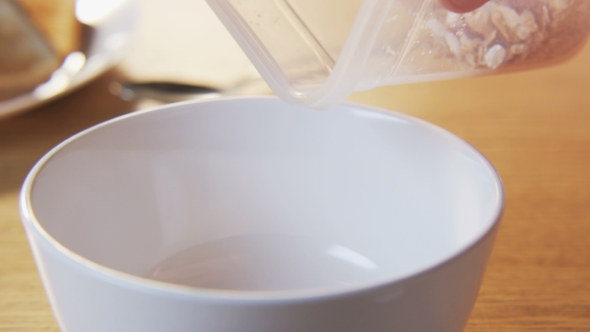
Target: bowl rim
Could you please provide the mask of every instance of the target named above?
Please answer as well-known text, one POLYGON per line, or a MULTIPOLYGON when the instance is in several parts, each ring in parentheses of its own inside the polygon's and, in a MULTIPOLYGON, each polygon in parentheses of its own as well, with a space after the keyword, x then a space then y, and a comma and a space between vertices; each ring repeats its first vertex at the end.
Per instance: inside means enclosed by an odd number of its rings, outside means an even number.
MULTIPOLYGON (((235 101, 253 102, 257 101, 281 103, 279 98, 271 96, 240 96, 179 102, 151 108, 122 115, 92 126, 68 138, 47 152, 32 168, 24 180, 19 196, 19 208, 23 225, 27 234, 29 244, 39 265, 39 260, 33 247, 33 237, 47 245, 79 268, 83 269, 92 277, 96 277, 122 287, 169 296, 187 298, 195 300, 269 303, 277 303, 296 302, 346 296, 361 293, 406 281, 442 268, 469 252, 486 238, 492 235, 499 224, 505 205, 504 191, 502 181, 497 171, 486 157, 470 144, 454 134, 436 125, 409 115, 376 107, 353 103, 342 103, 337 106, 350 110, 357 109, 408 121, 459 142, 477 158, 493 177, 496 194, 496 203, 492 215, 481 230, 460 248, 454 250, 435 262, 403 273, 381 277, 370 281, 352 285, 342 285, 300 290, 266 291, 226 290, 201 288, 163 282, 130 274, 96 263, 69 249, 51 236, 43 227, 35 215, 31 200, 31 195, 37 176, 48 162, 65 147, 79 138, 116 122, 154 112, 159 112, 185 105, 194 105, 208 103, 220 103, 235 101)), ((288 105, 292 107, 304 107, 288 105)))

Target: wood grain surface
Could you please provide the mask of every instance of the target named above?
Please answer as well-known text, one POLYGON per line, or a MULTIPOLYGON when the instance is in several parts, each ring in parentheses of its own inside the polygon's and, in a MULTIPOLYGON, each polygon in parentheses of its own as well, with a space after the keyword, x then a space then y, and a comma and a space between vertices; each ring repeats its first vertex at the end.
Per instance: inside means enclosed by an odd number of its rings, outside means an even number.
MULTIPOLYGON (((350 100, 407 113, 442 126, 471 143, 488 157, 498 170, 504 182, 506 194, 506 209, 494 250, 479 297, 466 330, 471 332, 550 331, 590 331, 590 47, 586 47, 579 56, 565 64, 542 70, 497 76, 379 88, 351 96, 350 100)), ((0 331, 59 331, 49 308, 20 223, 17 207, 17 196, 24 177, 33 164, 49 149, 72 134, 102 121, 133 110, 133 105, 119 100, 107 92, 108 85, 118 74, 110 72, 75 93, 50 104, 12 118, 0 121, 0 331)))

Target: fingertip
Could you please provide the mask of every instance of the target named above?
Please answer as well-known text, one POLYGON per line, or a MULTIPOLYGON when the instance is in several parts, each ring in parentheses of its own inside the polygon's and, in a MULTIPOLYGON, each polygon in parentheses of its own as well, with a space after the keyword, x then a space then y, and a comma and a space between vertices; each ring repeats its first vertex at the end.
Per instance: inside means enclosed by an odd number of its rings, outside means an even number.
POLYGON ((440 4, 447 9, 454 12, 459 13, 464 13, 472 11, 480 7, 485 4, 489 0, 439 0, 440 4))

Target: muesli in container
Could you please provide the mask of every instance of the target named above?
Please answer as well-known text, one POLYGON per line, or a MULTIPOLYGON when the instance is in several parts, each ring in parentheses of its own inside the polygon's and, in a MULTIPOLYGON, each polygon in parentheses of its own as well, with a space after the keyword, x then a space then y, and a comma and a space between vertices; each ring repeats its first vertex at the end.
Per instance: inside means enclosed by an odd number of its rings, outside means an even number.
POLYGON ((268 84, 279 97, 291 103, 314 108, 327 108, 343 100, 353 91, 370 89, 377 86, 464 77, 541 67, 565 60, 572 56, 584 45, 590 30, 590 0, 491 0, 482 7, 470 13, 458 14, 445 9, 435 0, 208 0, 210 5, 252 61, 268 84))

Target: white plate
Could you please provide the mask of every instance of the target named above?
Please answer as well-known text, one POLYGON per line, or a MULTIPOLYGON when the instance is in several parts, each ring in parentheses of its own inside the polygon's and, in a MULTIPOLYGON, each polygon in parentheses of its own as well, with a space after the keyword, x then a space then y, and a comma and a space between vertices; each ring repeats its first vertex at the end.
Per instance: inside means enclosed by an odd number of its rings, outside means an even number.
POLYGON ((48 81, 38 86, 32 91, 4 101, 0 101, 0 118, 35 107, 68 93, 88 82, 112 67, 120 60, 127 50, 136 30, 138 20, 137 15, 138 10, 135 0, 77 0, 77 16, 81 21, 89 26, 88 40, 85 41, 86 45, 84 52, 75 52, 66 57, 61 67, 56 70, 48 81))

